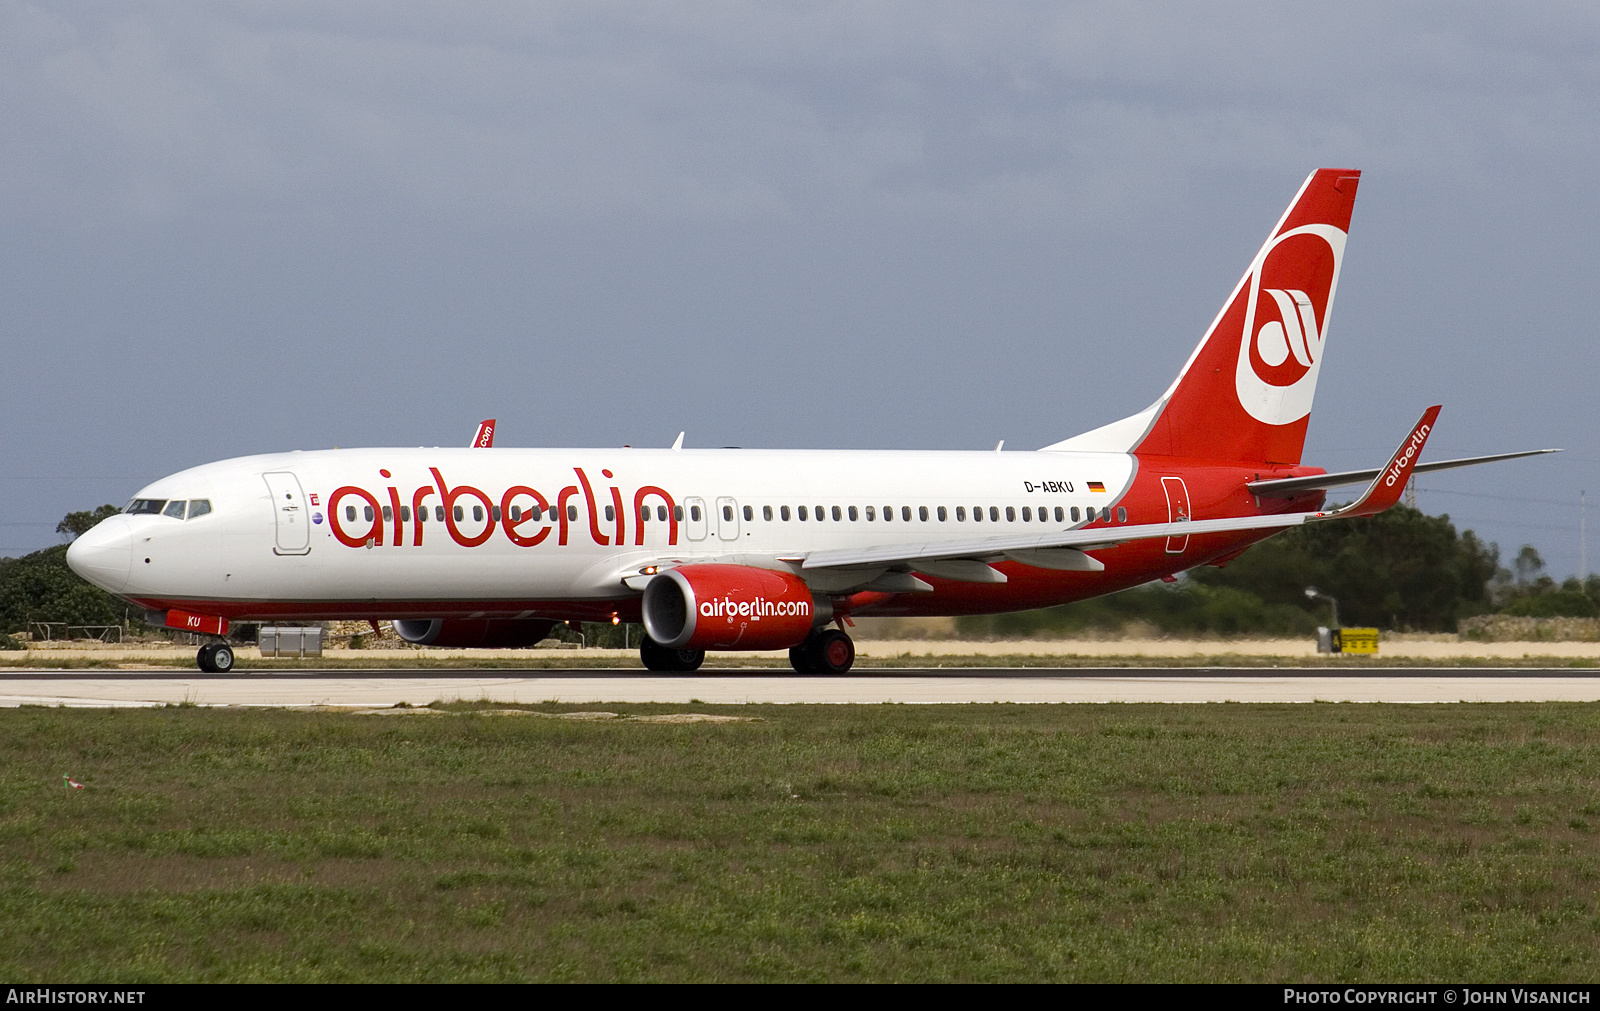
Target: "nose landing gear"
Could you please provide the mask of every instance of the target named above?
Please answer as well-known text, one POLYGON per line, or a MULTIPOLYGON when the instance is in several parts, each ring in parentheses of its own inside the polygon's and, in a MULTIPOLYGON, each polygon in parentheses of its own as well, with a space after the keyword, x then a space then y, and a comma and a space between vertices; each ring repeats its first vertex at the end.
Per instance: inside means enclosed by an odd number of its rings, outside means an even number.
POLYGON ((224 643, 208 643, 200 648, 197 655, 197 666, 201 671, 209 673, 229 673, 233 669, 235 661, 234 653, 229 645, 224 643))
POLYGON ((855 657, 855 650, 852 639, 840 629, 829 628, 815 631, 800 644, 790 649, 789 654, 791 666, 800 674, 844 674, 852 668, 855 657))

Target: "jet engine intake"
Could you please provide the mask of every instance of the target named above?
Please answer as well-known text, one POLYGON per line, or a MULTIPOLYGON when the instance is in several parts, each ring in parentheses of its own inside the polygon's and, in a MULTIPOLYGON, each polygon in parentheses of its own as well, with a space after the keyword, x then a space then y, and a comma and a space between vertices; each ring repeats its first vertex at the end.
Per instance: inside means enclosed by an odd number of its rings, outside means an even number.
POLYGON ((708 563, 687 565, 661 572, 646 585, 642 602, 644 627, 652 640, 667 649, 730 649, 753 650, 785 649, 802 643, 815 625, 825 621, 832 611, 827 600, 817 601, 805 581, 790 573, 738 565, 708 563))
POLYGON ((557 622, 545 619, 412 619, 393 621, 393 628, 405 642, 421 645, 462 648, 515 648, 530 647, 545 638, 557 622))

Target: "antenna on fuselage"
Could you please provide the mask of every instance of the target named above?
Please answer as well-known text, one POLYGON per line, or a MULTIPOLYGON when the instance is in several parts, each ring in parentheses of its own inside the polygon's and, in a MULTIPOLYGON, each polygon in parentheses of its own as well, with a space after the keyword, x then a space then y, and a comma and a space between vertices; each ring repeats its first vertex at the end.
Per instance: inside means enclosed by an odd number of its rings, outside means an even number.
POLYGON ((677 451, 682 450, 685 434, 686 433, 681 430, 671 447, 672 450, 677 451))
POLYGON ((1002 451, 1005 439, 1000 439, 995 448, 995 452, 999 453, 1002 451))

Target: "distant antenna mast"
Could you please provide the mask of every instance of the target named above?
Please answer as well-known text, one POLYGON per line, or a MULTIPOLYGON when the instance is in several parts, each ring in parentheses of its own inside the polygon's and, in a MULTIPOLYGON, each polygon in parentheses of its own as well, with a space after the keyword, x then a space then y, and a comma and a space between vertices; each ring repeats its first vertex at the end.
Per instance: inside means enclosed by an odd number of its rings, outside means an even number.
POLYGON ((1578 575, 1580 582, 1587 581, 1586 528, 1586 491, 1580 491, 1580 548, 1579 571, 1578 575))
POLYGON ((1412 476, 1407 483, 1404 499, 1404 504, 1413 509, 1417 508, 1415 476, 1412 476))

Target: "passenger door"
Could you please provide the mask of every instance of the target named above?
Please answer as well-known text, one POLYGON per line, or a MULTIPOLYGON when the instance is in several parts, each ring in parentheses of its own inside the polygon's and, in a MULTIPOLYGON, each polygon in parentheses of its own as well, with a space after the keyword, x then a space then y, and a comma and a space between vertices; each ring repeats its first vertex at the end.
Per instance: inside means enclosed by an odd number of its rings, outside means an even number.
POLYGON ((281 555, 304 555, 310 552, 310 524, 301 487, 296 476, 289 472, 274 472, 263 474, 273 505, 276 528, 276 540, 275 553, 281 555))

